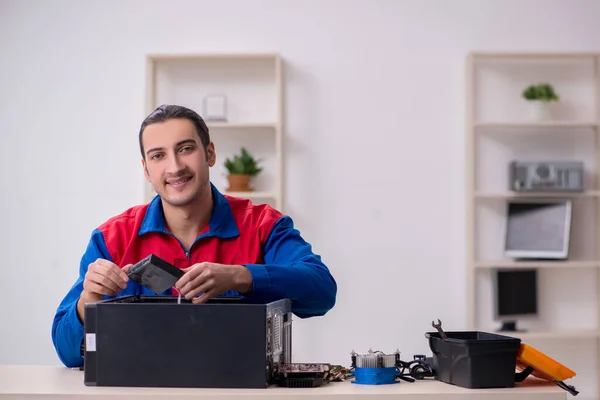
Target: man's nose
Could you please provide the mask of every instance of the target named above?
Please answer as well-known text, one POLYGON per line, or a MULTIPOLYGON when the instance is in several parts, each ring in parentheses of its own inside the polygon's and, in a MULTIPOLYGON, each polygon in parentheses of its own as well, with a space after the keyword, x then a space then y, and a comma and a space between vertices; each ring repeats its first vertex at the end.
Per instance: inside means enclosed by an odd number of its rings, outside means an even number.
POLYGON ((169 174, 175 174, 179 172, 183 169, 183 165, 177 154, 174 154, 170 157, 169 158, 167 172, 169 174))

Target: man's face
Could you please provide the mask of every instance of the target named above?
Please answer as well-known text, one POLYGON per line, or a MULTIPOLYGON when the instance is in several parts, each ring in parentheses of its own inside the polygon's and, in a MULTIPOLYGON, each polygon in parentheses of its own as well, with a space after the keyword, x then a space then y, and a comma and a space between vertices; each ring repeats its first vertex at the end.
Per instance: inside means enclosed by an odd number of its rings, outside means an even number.
POLYGON ((191 203, 205 193, 210 184, 209 169, 215 162, 214 144, 210 143, 206 153, 203 147, 192 122, 186 119, 172 119, 165 122, 151 124, 146 127, 142 136, 142 141, 146 159, 142 161, 146 178, 164 201, 173 206, 183 206, 191 203))

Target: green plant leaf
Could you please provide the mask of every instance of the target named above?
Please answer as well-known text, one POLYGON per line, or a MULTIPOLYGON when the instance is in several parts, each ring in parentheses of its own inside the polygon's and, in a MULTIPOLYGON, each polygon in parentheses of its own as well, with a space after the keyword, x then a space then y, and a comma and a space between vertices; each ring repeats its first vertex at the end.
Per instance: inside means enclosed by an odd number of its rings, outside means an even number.
POLYGON ((224 163, 225 168, 227 169, 230 174, 247 174, 253 176, 255 176, 262 172, 263 168, 258 166, 261 160, 257 160, 249 153, 245 147, 242 147, 240 154, 233 155, 233 158, 227 158, 224 163))
POLYGON ((553 86, 548 83, 540 83, 528 86, 527 88, 523 90, 522 95, 526 100, 535 100, 549 102, 554 101, 558 101, 559 97, 554 90, 553 86))

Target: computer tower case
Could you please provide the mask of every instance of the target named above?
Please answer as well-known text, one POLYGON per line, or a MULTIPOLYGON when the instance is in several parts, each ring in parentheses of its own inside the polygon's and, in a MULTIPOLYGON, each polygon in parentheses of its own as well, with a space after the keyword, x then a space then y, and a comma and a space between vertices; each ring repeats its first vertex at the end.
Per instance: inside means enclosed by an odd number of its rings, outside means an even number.
POLYGON ((166 387, 223 388, 265 388, 275 383, 279 364, 292 362, 292 325, 291 303, 288 298, 265 304, 252 304, 239 297, 213 298, 203 304, 195 304, 183 299, 179 305, 175 296, 128 296, 85 305, 84 329, 84 384, 90 386, 166 387))

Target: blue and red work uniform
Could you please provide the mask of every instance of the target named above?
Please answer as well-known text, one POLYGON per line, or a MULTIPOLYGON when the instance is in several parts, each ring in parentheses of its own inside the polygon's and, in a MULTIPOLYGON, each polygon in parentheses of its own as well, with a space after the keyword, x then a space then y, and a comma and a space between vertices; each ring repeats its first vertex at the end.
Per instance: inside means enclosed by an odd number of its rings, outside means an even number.
MULTIPOLYGON (((208 226, 198 236, 190 249, 186 249, 181 242, 167 230, 162 210, 161 198, 157 196, 148 204, 133 207, 121 214, 110 219, 95 230, 80 263, 79 277, 58 307, 52 326, 52 339, 58 355, 63 364, 68 367, 77 367, 83 364, 80 348, 84 334, 84 327, 77 314, 76 306, 83 288, 83 283, 88 266, 99 258, 108 260, 121 267, 138 262, 150 254, 154 254, 180 268, 186 268, 201 262, 208 262, 247 266, 252 276, 252 289, 246 296, 249 301, 263 303, 285 298, 292 299, 292 313, 301 318, 324 315, 335 305, 337 290, 337 283, 327 268, 294 226, 291 218, 266 205, 252 205, 248 200, 223 195, 211 184, 214 202, 213 213, 208 226)), ((156 295, 151 291, 130 279, 127 286, 117 296, 138 295, 156 295)), ((240 296, 238 292, 230 291, 222 296, 240 296)), ((168 289, 163 295, 173 295, 172 289, 168 289)))

